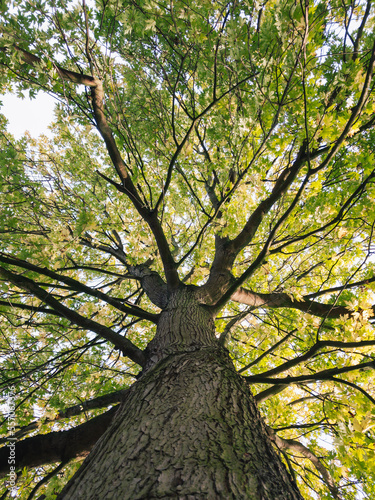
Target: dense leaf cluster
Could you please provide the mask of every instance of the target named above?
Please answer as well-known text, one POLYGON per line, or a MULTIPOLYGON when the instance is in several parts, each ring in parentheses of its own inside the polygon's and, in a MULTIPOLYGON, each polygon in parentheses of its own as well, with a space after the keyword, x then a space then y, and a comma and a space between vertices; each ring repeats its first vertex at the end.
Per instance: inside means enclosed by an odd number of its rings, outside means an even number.
MULTIPOLYGON (((50 136, 14 138, 6 131, 6 119, 0 118, 0 304, 1 388, 15 390, 18 439, 76 426, 119 401, 119 392, 133 382, 144 361, 144 349, 153 336, 160 310, 142 282, 146 272, 159 273, 171 288, 179 281, 205 289, 212 299, 219 341, 229 349, 237 370, 247 378, 286 461, 306 498, 371 498, 375 496, 373 352, 374 254, 374 155, 375 129, 374 71, 375 56, 374 9, 370 2, 317 1, 313 3, 273 0, 268 2, 192 0, 187 1, 115 0, 82 2, 17 0, 1 10, 0 75, 4 89, 35 96, 41 90, 57 97, 56 118, 50 136)), ((21 473, 16 485, 22 498, 33 498, 35 485, 51 499, 71 473, 76 464, 64 465, 50 475, 56 464, 21 473)), ((4 437, 8 430, 6 416, 2 421, 4 437)))

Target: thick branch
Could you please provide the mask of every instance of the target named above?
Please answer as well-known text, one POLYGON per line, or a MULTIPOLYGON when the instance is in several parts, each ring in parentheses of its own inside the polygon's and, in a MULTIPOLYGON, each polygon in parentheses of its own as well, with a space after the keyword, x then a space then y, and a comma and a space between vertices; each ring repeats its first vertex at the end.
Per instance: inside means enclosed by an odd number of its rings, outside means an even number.
POLYGON ((221 309, 236 291, 261 265, 269 251, 271 245, 279 228, 287 219, 294 209, 298 202, 306 186, 309 179, 309 174, 306 175, 293 199, 293 200, 285 211, 274 225, 270 231, 268 237, 262 247, 257 256, 252 263, 242 274, 242 275, 231 282, 227 290, 217 302, 213 308, 216 314, 221 309))
MULTIPOLYGON (((308 160, 317 155, 319 151, 308 152, 307 141, 305 140, 299 150, 298 154, 291 167, 287 166, 277 180, 270 195, 262 201, 250 216, 241 232, 232 240, 222 240, 217 248, 208 283, 206 284, 207 288, 215 287, 216 276, 224 273, 229 273, 239 252, 251 242, 265 216, 279 199, 286 193, 303 165, 308 160)), ((375 42, 372 49, 365 80, 359 100, 352 110, 351 115, 338 139, 333 143, 327 155, 318 167, 310 170, 301 184, 293 201, 272 229, 268 238, 262 249, 254 261, 244 273, 235 281, 230 283, 228 275, 227 279, 228 289, 216 304, 214 309, 218 311, 227 302, 231 296, 245 281, 263 261, 269 249, 277 230, 290 214, 306 186, 310 176, 326 167, 345 141, 353 125, 360 115, 368 97, 375 63, 375 42)))
POLYGON ((325 380, 330 380, 333 376, 352 371, 365 369, 369 368, 374 369, 375 367, 375 360, 370 362, 364 363, 352 366, 349 366, 341 368, 334 368, 321 371, 314 374, 297 376, 292 377, 290 376, 282 378, 276 378, 266 377, 262 375, 255 375, 244 377, 248 382, 253 383, 280 384, 289 384, 303 382, 325 380))
POLYGON ((162 309, 167 306, 168 298, 168 289, 166 283, 162 279, 157 272, 150 270, 147 266, 143 265, 139 265, 137 266, 129 266, 129 272, 134 276, 140 279, 142 287, 144 291, 150 300, 158 307, 162 309))
POLYGON ((148 224, 155 238, 163 264, 164 270, 168 284, 174 289, 178 284, 179 279, 175 263, 166 238, 160 222, 157 216, 157 211, 150 211, 140 197, 128 173, 127 168, 118 149, 117 145, 111 130, 107 122, 104 111, 104 92, 101 80, 96 80, 96 86, 91 89, 93 107, 95 119, 98 129, 104 140, 111 159, 122 182, 125 191, 136 209, 141 216, 148 224))
MULTIPOLYGON (((257 402, 259 404, 265 401, 269 398, 281 392, 290 385, 288 384, 281 384, 272 386, 265 390, 255 395, 254 398, 257 402)), ((361 387, 351 382, 344 379, 338 378, 333 376, 326 379, 329 380, 347 385, 360 392, 367 398, 371 401, 371 403, 375 405, 375 399, 366 391, 361 387)))
POLYGON ((281 392, 286 388, 287 388, 289 384, 283 384, 285 385, 280 384, 282 385, 275 385, 255 395, 254 398, 257 402, 259 404, 265 401, 271 397, 281 392))
POLYGON ((148 210, 138 193, 130 177, 125 163, 119 151, 111 130, 107 122, 104 112, 104 91, 102 83, 99 79, 95 79, 95 86, 91 86, 92 103, 97 127, 106 145, 107 150, 114 166, 123 185, 125 191, 137 210, 143 218, 148 214, 148 210))
POLYGON ((361 387, 354 383, 347 380, 335 377, 332 377, 332 381, 334 381, 342 384, 347 385, 360 392, 367 398, 370 400, 373 405, 375 405, 375 399, 366 391, 361 387))
MULTIPOLYGON (((252 307, 275 308, 290 308, 299 310, 312 315, 324 318, 338 318, 345 315, 352 315, 353 311, 344 306, 329 304, 325 304, 306 299, 300 300, 294 300, 291 296, 284 292, 279 292, 267 294, 257 293, 244 288, 240 288, 230 297, 233 301, 248 305, 252 307)), ((374 317, 374 314, 369 317, 374 317)))
MULTIPOLYGON (((305 296, 305 299, 309 299, 317 297, 322 295, 329 294, 336 292, 340 292, 348 289, 362 286, 366 285, 375 281, 375 276, 370 278, 351 283, 346 283, 343 285, 326 289, 323 289, 305 296)), ((374 305, 373 308, 374 310, 374 305)))
POLYGON ((242 231, 238 235, 231 243, 230 245, 231 253, 232 251, 236 256, 240 250, 250 243, 265 216, 275 204, 288 189, 296 177, 301 168, 307 160, 306 149, 306 144, 303 143, 292 166, 285 168, 277 180, 270 195, 266 199, 262 201, 250 216, 242 231))
MULTIPOLYGON (((126 165, 121 155, 112 132, 108 124, 104 111, 104 106, 105 94, 101 80, 65 69, 55 64, 55 68, 57 72, 62 79, 90 87, 91 91, 92 103, 96 125, 106 145, 107 150, 110 157, 122 184, 121 191, 127 195, 142 218, 146 221, 153 233, 158 246, 168 284, 173 288, 180 283, 175 263, 160 222, 157 216, 157 211, 150 211, 146 204, 141 198, 131 179, 126 165)), ((38 65, 42 64, 42 60, 38 57, 20 48, 16 44, 12 47, 21 54, 24 61, 34 67, 38 65)))
POLYGON ((146 218, 145 219, 149 226, 155 238, 163 264, 166 280, 169 287, 173 289, 177 287, 180 283, 180 281, 177 270, 177 266, 171 253, 169 245, 164 232, 162 228, 161 224, 157 216, 157 212, 152 212, 151 215, 146 218))
POLYGON ((164 270, 168 284, 174 289, 180 283, 175 263, 166 238, 160 222, 157 216, 157 210, 151 211, 144 203, 140 197, 128 173, 127 168, 118 149, 117 145, 111 130, 107 122, 104 111, 104 92, 101 80, 96 80, 97 85, 91 89, 93 107, 95 119, 98 129, 104 140, 111 159, 122 182, 125 191, 136 209, 141 216, 148 224, 155 238, 163 264, 164 270))
MULTIPOLYGON (((122 401, 128 389, 122 389, 117 391, 94 398, 66 408, 59 411, 58 412, 55 418, 51 418, 43 419, 43 423, 49 423, 79 415, 90 410, 104 408, 122 401)), ((12 437, 18 440, 33 431, 39 428, 41 421, 38 420, 20 428, 14 433, 12 437)), ((8 438, 0 438, 0 443, 7 442, 8 438)))
POLYGON ((78 415, 85 411, 107 407, 114 404, 122 401, 128 389, 122 389, 117 391, 94 398, 89 400, 83 401, 78 404, 64 409, 59 411, 56 418, 58 420, 78 415))
POLYGON ((338 489, 330 473, 322 463, 318 457, 308 448, 301 443, 295 440, 289 439, 285 439, 278 436, 271 428, 267 428, 269 434, 271 439, 281 451, 289 449, 302 454, 305 458, 309 459, 317 470, 322 476, 324 481, 327 485, 330 491, 334 498, 338 500, 342 500, 342 498, 339 494, 338 489))
POLYGON ((59 317, 63 317, 63 315, 57 312, 52 309, 46 308, 39 306, 35 306, 19 303, 11 302, 10 300, 8 301, 0 300, 0 305, 10 308, 16 308, 37 313, 41 313, 54 315, 59 317))
MULTIPOLYGON (((70 81, 74 83, 81 84, 90 87, 96 87, 96 82, 93 77, 65 69, 55 64, 54 67, 56 71, 62 79, 70 81)), ((40 58, 29 52, 19 47, 15 44, 13 44, 13 48, 20 54, 24 62, 32 66, 41 65, 43 62, 40 58)), ((7 50, 4 48, 0 48, 3 52, 7 50)))
MULTIPOLYGON (((111 305, 117 309, 127 314, 151 321, 156 324, 158 320, 158 315, 145 311, 141 308, 135 305, 126 305, 122 302, 96 289, 87 286, 72 278, 65 276, 59 274, 44 267, 40 267, 23 260, 12 257, 5 256, 0 253, 0 261, 4 263, 8 264, 32 271, 49 277, 57 281, 63 282, 74 290, 80 293, 84 293, 97 298, 111 305)), ((46 310, 39 312, 47 312, 46 310)))
POLYGON ((112 343, 128 357, 141 366, 144 366, 146 362, 146 357, 144 353, 130 341, 116 332, 105 326, 90 319, 84 317, 75 311, 63 305, 46 291, 30 279, 13 273, 1 267, 0 268, 0 277, 12 283, 16 286, 25 290, 33 295, 65 317, 73 323, 87 330, 94 332, 112 343))
POLYGON ((307 351, 302 355, 285 362, 285 363, 266 372, 262 373, 262 377, 269 377, 281 373, 310 359, 320 350, 327 347, 341 349, 355 348, 366 347, 375 345, 375 339, 373 340, 362 341, 356 342, 347 342, 327 340, 318 341, 307 351))
MULTIPOLYGON (((119 407, 114 407, 107 412, 96 417, 72 429, 35 436, 16 443, 16 466, 19 471, 24 467, 36 467, 51 463, 62 462, 66 462, 72 459, 85 457, 110 424, 119 407)), ((9 473, 8 456, 9 458, 9 445, 0 448, 0 478, 9 473)), ((9 441, 10 444, 15 441, 9 441)))

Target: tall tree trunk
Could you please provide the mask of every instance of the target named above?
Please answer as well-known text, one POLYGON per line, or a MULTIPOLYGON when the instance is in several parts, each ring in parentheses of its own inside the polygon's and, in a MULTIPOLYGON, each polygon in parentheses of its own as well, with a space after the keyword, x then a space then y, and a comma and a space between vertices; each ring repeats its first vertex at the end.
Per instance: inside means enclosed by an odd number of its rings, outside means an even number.
POLYGON ((113 499, 146 500, 167 498, 184 499, 231 499, 282 500, 302 498, 268 438, 265 427, 247 385, 235 371, 227 352, 217 346, 212 319, 206 309, 195 301, 193 292, 187 289, 174 294, 162 314, 157 333, 150 347, 154 364, 130 389, 113 423, 99 441, 81 468, 64 489, 57 499, 113 499))

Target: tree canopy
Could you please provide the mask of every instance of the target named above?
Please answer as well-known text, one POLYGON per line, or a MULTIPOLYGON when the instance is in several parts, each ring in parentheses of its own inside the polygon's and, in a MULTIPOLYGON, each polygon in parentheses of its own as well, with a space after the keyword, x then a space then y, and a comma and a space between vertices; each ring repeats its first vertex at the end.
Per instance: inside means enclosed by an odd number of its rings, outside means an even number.
MULTIPOLYGON (((16 485, 21 499, 45 493, 51 499, 65 484, 93 442, 63 454, 46 449, 42 436, 64 429, 66 440, 88 428, 96 439, 122 396, 147 364, 147 350, 164 304, 162 290, 184 284, 200 288, 205 306, 214 312, 218 343, 227 348, 239 373, 249 382, 272 438, 306 498, 375 498, 374 298, 374 176, 375 113, 374 80, 375 49, 374 8, 371 2, 269 0, 265 1, 159 0, 15 1, 1 7, 0 76, 4 92, 48 93, 56 97, 56 113, 50 136, 12 138, 3 116, 0 123, 0 331, 2 391, 14 398, 20 470, 16 485)), ((5 410, 2 422, 3 444, 9 436, 9 419, 5 410)))

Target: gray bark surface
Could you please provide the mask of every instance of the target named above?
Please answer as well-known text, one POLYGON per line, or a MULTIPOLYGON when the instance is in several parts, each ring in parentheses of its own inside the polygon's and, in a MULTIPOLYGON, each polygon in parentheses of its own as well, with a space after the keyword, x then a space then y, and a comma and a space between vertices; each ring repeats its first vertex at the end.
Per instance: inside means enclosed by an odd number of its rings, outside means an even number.
POLYGON ((204 307, 195 301, 193 292, 187 288, 182 292, 176 292, 163 312, 157 333, 150 347, 150 355, 153 361, 144 374, 129 390, 112 424, 99 441, 81 468, 64 489, 58 499, 122 500, 183 499, 189 500, 212 499, 297 500, 302 498, 273 447, 247 384, 235 371, 227 352, 218 346, 215 338, 212 318, 204 307))

